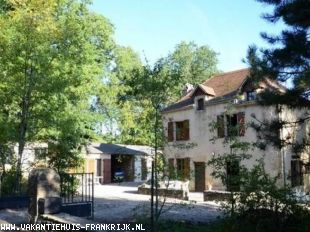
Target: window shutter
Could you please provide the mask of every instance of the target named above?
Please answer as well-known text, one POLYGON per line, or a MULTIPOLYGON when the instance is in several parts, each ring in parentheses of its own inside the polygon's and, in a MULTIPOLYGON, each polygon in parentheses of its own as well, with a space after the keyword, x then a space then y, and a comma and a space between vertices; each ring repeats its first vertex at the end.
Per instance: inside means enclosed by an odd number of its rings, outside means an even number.
POLYGON ((237 115, 238 124, 239 130, 239 136, 244 136, 245 134, 245 113, 243 112, 239 112, 237 115))
POLYGON ((173 122, 168 122, 168 142, 170 142, 174 141, 173 125, 173 122))
POLYGON ((224 116, 222 115, 218 115, 217 118, 217 133, 219 138, 223 138, 225 135, 224 120, 224 116))
POLYGON ((184 133, 184 138, 183 136, 184 140, 189 140, 190 139, 189 128, 189 120, 185 120, 183 125, 185 126, 183 127, 184 133))
POLYGON ((190 179, 190 158, 185 158, 184 161, 184 179, 190 179))

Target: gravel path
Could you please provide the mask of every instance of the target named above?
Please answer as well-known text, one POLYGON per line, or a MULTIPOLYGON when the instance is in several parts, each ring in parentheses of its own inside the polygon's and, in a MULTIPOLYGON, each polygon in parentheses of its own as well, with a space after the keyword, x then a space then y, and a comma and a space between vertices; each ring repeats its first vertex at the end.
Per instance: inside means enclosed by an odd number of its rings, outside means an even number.
MULTIPOLYGON (((112 184, 110 185, 99 185, 95 187, 95 211, 94 220, 101 222, 124 222, 133 221, 138 217, 144 217, 149 214, 150 208, 150 195, 137 194, 137 184, 133 183, 125 183, 121 185, 112 184)), ((208 222, 214 220, 219 216, 221 216, 218 205, 208 202, 207 203, 202 201, 202 193, 190 193, 190 201, 185 201, 173 199, 168 199, 163 210, 163 214, 160 216, 164 219, 178 220, 194 222, 208 222)))
MULTIPOLYGON (((122 183, 124 184, 96 185, 95 188, 94 221, 104 223, 124 223, 133 222, 140 217, 144 218, 148 216, 150 211, 150 196, 137 193, 137 183, 122 183)), ((221 215, 218 205, 211 202, 202 202, 202 193, 190 193, 189 197, 191 201, 185 201, 173 199, 167 199, 161 218, 165 219, 183 221, 188 221, 194 223, 206 223, 216 219, 221 215)), ((16 224, 27 223, 28 219, 27 209, 13 210, 7 209, 5 210, 0 210, 0 223, 7 222, 16 224)))

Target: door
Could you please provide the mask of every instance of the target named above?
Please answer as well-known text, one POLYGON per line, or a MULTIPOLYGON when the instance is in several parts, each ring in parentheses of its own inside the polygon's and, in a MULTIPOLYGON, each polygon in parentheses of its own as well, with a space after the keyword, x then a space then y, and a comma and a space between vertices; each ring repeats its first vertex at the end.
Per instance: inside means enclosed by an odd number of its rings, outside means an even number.
POLYGON ((105 159, 101 160, 103 161, 103 183, 106 184, 111 183, 111 159, 105 159))
POLYGON ((205 163, 203 162, 196 162, 194 163, 195 169, 195 191, 199 192, 203 192, 205 189, 205 163))

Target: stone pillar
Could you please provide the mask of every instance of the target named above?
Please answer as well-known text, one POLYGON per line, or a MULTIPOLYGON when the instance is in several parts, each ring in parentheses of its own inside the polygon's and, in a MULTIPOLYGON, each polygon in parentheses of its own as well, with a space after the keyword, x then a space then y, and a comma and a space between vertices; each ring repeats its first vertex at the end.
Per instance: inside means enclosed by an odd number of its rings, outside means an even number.
POLYGON ((29 206, 28 211, 31 217, 30 221, 34 223, 38 215, 42 213, 47 214, 52 214, 59 213, 61 209, 60 184, 60 178, 58 174, 53 169, 45 168, 39 169, 34 169, 30 172, 28 180, 28 194, 30 199, 29 202, 29 206))

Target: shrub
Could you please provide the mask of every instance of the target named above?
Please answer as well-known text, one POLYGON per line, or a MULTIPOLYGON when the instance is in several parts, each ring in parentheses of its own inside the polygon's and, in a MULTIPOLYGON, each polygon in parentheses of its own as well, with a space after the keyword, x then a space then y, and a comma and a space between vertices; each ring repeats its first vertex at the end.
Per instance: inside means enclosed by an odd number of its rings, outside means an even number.
POLYGON ((27 179, 22 177, 20 183, 16 183, 17 177, 17 172, 15 168, 11 169, 2 174, 1 179, 1 196, 11 196, 22 195, 26 194, 27 188, 27 179))
POLYGON ((239 173, 240 191, 238 192, 231 192, 231 197, 222 206, 225 212, 229 215, 231 219, 224 221, 231 230, 225 230, 226 226, 225 225, 223 231, 247 231, 249 230, 266 232, 271 231, 310 231, 310 213, 306 205, 299 204, 296 194, 293 189, 287 186, 283 187, 278 187, 277 182, 279 177, 272 177, 265 172, 263 160, 261 159, 251 169, 241 168, 239 173))

